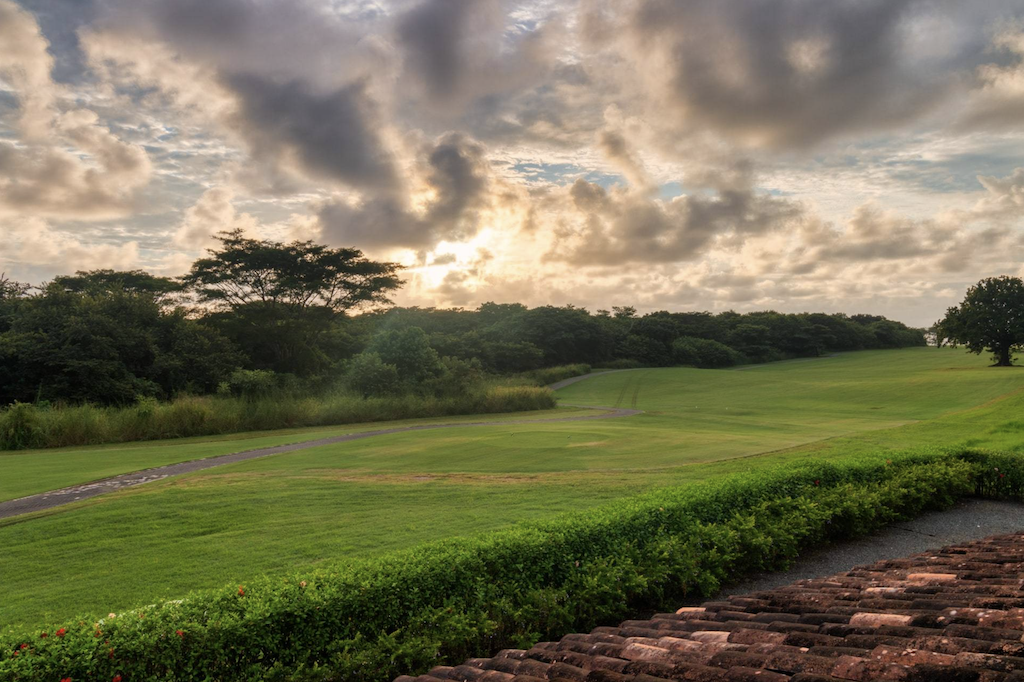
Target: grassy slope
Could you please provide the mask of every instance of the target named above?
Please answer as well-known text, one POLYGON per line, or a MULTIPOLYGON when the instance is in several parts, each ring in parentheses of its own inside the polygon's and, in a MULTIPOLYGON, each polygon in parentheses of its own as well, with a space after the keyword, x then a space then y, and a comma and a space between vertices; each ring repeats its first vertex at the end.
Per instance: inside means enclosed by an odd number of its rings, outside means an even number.
POLYGON ((258 573, 394 549, 435 538, 494 529, 520 520, 598 504, 625 494, 809 456, 837 456, 860 451, 968 441, 1008 449, 1024 449, 1024 423, 1016 420, 1024 399, 1018 395, 983 405, 1024 388, 1024 369, 985 369, 985 360, 959 352, 919 349, 845 355, 815 362, 775 364, 737 371, 645 370, 607 375, 571 386, 560 393, 568 403, 636 405, 648 414, 619 420, 508 427, 485 427, 396 435, 242 463, 100 498, 52 514, 0 526, 0 589, 0 623, 28 623, 71 612, 104 612, 160 597, 180 595, 189 589, 242 581, 258 573), (770 456, 748 456, 805 444, 770 456), (947 415, 928 423, 896 425, 947 415))

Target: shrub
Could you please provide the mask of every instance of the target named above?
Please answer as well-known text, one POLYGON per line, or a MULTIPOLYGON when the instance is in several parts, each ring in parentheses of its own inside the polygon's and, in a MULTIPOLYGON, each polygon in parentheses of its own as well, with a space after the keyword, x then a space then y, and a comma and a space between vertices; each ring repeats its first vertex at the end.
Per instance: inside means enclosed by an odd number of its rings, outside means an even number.
POLYGON ((417 327, 410 327, 400 331, 388 330, 378 333, 370 342, 367 352, 377 354, 384 363, 396 366, 401 381, 413 384, 418 384, 442 373, 443 367, 436 351, 430 346, 429 339, 424 331, 417 327))
POLYGON ((744 361, 743 356, 729 346, 713 340, 694 337, 680 337, 673 342, 672 351, 675 362, 680 365, 711 369, 728 367, 740 364, 744 361))
POLYGON ((591 365, 579 363, 553 367, 531 371, 523 374, 523 377, 539 386, 545 386, 570 378, 587 374, 591 372, 591 365))
POLYGON ((424 391, 428 394, 440 397, 461 395, 476 390, 483 380, 483 369, 480 361, 475 358, 467 360, 451 357, 445 357, 441 359, 442 371, 435 377, 428 379, 424 382, 424 391))
POLYGON ((36 447, 40 444, 42 434, 41 421, 38 408, 31 404, 16 402, 0 414, 0 449, 20 449, 36 447))
POLYGON ((227 391, 232 395, 252 399, 268 395, 278 387, 277 375, 271 370, 258 370, 236 369, 230 375, 226 383, 227 391))
POLYGON ((38 631, 0 634, 0 678, 16 681, 95 677, 161 680, 254 679, 385 680, 429 667, 616 621, 638 611, 662 608, 686 596, 713 594, 722 583, 750 571, 783 568, 805 547, 873 531, 888 523, 949 504, 971 491, 989 496, 1020 495, 1024 474, 1021 456, 939 451, 852 460, 840 464, 813 462, 762 473, 732 476, 698 486, 663 490, 594 509, 475 538, 442 541, 407 551, 288 576, 267 577, 243 586, 198 593, 102 619, 76 618, 44 629, 66 628, 65 637, 40 639, 38 631))
POLYGON ((397 367, 393 364, 385 363, 377 353, 365 352, 357 355, 349 362, 345 377, 346 385, 352 390, 365 398, 392 395, 400 391, 401 381, 397 367))

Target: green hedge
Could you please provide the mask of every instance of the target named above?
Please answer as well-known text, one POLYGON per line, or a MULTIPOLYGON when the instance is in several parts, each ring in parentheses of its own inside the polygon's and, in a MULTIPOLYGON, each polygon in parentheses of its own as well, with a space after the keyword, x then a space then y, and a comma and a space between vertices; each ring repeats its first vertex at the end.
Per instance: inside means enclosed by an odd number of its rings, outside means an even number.
POLYGON ((640 610, 670 607, 686 596, 713 594, 723 582, 751 571, 784 568, 804 547, 863 534, 929 509, 946 507, 965 494, 1021 499, 1024 471, 1020 456, 936 451, 831 463, 819 462, 730 478, 686 488, 662 490, 601 508, 474 538, 440 542, 374 559, 286 577, 272 577, 218 591, 199 593, 99 619, 74 619, 31 632, 0 633, 0 680, 111 680, 119 674, 123 680, 384 680, 437 665, 619 621, 640 610))

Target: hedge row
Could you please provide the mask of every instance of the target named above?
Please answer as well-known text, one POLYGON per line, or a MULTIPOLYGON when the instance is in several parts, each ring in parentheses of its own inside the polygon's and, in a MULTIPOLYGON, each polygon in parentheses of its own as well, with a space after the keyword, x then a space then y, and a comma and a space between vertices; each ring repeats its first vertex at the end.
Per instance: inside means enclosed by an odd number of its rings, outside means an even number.
POLYGON ((1019 456, 960 451, 917 453, 832 464, 822 462, 721 479, 713 483, 652 493, 593 510, 475 538, 440 542, 380 558, 188 596, 102 618, 76 619, 38 631, 0 633, 0 678, 7 680, 315 680, 385 680, 436 665, 618 621, 640 610, 666 608, 686 597, 712 595, 723 582, 751 571, 784 568, 803 547, 871 532, 891 522, 948 505, 966 494, 1022 498, 1024 467, 1019 456))

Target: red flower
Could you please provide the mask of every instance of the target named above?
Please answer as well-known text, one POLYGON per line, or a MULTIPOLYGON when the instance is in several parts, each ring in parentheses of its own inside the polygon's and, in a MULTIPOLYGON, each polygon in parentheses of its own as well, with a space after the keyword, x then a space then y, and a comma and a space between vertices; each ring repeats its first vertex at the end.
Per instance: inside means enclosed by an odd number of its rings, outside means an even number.
POLYGON ((820 484, 820 480, 815 480, 814 483, 815 486, 819 486, 820 484))
POLYGON ((113 677, 112 682, 120 682, 122 681, 122 677, 119 675, 117 675, 113 677))
POLYGON ((29 645, 27 643, 23 643, 20 645, 20 649, 23 650, 27 648, 28 648, 29 645))
POLYGON ((98 638, 102 636, 102 631, 97 629, 94 634, 94 638, 98 638))
POLYGON ((182 630, 178 629, 177 631, 176 629, 176 634, 180 637, 184 638, 184 633, 182 630))
POLYGON ((62 637, 66 634, 66 630, 65 628, 61 628, 54 633, 58 637, 62 637))
POLYGON ((243 596, 245 594, 243 586, 239 586, 238 593, 239 596, 243 596))
POLYGON ((60 682, 74 682, 71 680, 73 679, 69 677, 67 678, 62 678, 60 682))
POLYGON ((44 631, 44 632, 41 633, 40 637, 42 638, 46 638, 48 637, 48 633, 44 631))
POLYGON ((1001 478, 1001 479, 1005 477, 1005 474, 1001 473, 999 474, 999 478, 1001 478))

